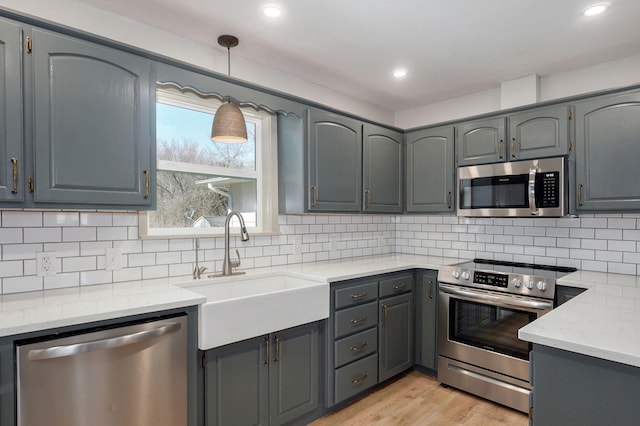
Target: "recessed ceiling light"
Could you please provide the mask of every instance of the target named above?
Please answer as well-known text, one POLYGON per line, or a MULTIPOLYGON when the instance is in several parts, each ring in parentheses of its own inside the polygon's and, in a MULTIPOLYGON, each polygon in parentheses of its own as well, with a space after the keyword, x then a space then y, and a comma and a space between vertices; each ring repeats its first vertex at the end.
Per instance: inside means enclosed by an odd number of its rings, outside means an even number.
POLYGON ((280 16, 281 16, 282 12, 281 8, 276 5, 270 4, 265 6, 264 6, 262 10, 264 15, 270 18, 276 18, 280 16))
POLYGON ((600 3, 590 6, 584 10, 583 15, 586 16, 594 16, 599 14, 603 12, 609 7, 610 3, 600 3))
POLYGON ((393 76, 396 78, 402 78, 406 76, 407 74, 407 70, 405 69, 397 69, 393 71, 393 76))

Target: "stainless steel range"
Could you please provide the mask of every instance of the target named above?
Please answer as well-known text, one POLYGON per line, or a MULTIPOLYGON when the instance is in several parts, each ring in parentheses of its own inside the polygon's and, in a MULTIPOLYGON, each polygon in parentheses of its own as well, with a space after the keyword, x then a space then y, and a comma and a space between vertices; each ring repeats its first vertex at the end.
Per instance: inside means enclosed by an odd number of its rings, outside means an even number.
POLYGON ((576 269, 572 268, 496 261, 476 258, 473 262, 441 267, 439 271, 438 380, 442 383, 483 397, 524 412, 529 412, 529 395, 531 388, 529 377, 529 355, 531 344, 517 338, 518 330, 551 310, 553 306, 556 279, 576 269))

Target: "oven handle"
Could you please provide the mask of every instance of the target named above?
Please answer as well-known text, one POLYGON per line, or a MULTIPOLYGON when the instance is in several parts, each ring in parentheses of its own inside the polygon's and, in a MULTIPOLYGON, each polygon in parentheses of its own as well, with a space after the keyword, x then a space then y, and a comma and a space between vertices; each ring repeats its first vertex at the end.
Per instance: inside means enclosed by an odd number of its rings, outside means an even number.
POLYGON ((457 296, 461 296, 473 301, 480 301, 489 302, 498 305, 507 307, 526 308, 538 310, 550 310, 553 306, 552 302, 529 300, 523 300, 477 292, 475 291, 463 289, 455 287, 451 287, 441 283, 440 287, 440 291, 446 293, 457 296))

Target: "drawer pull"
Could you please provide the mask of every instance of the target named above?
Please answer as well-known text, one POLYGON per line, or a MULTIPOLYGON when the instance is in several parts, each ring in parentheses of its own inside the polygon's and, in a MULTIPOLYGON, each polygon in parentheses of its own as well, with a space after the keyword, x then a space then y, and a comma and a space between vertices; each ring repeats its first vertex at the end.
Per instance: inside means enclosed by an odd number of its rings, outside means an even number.
POLYGON ((367 343, 365 342, 364 342, 358 346, 354 346, 350 347, 351 350, 356 352, 365 349, 367 347, 367 343))
POLYGON ((13 157, 10 160, 12 164, 13 170, 12 176, 13 178, 13 188, 11 192, 14 194, 18 194, 18 163, 17 158, 13 157))
POLYGON ((357 319, 352 319, 351 322, 353 324, 358 324, 363 322, 367 320, 369 318, 365 315, 357 319))
POLYGON ((393 290, 400 290, 406 288, 406 284, 398 284, 400 285, 395 285, 393 286, 393 290))
POLYGON ((351 383, 356 384, 361 382, 367 379, 368 377, 367 373, 362 373, 360 377, 351 379, 351 383))
POLYGON ((351 298, 354 299, 359 299, 367 296, 367 293, 365 292, 361 292, 363 293, 353 294, 352 293, 351 298))
POLYGON ((263 341, 265 346, 265 357, 263 363, 265 365, 269 364, 270 352, 269 348, 270 346, 270 342, 268 337, 264 337, 263 341))

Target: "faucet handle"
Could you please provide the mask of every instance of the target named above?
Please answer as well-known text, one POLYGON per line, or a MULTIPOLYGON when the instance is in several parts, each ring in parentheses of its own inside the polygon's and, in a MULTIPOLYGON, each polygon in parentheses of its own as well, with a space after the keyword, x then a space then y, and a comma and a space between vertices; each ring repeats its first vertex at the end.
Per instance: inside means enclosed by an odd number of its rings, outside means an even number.
POLYGON ((236 251, 237 259, 233 260, 230 260, 230 264, 232 268, 236 268, 240 266, 241 264, 240 256, 239 253, 238 249, 234 250, 236 251))

